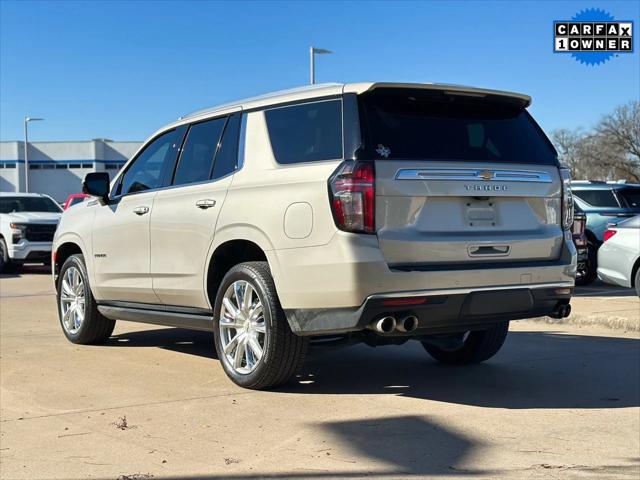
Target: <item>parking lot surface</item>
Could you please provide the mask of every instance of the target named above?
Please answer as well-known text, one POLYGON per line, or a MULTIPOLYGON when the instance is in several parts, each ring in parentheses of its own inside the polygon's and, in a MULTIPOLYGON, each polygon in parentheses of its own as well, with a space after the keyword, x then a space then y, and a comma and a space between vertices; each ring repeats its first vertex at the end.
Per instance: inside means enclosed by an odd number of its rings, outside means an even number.
POLYGON ((77 346, 67 342, 60 330, 50 278, 46 270, 30 269, 19 274, 0 277, 0 369, 1 379, 0 478, 21 479, 296 478, 302 479, 427 477, 432 478, 640 478, 640 302, 633 291, 601 284, 576 290, 570 322, 515 321, 503 350, 486 364, 469 367, 443 367, 432 360, 418 343, 376 348, 357 346, 340 349, 312 349, 297 382, 275 391, 258 392, 239 389, 226 378, 216 358, 210 333, 119 322, 111 340, 105 346, 77 346))

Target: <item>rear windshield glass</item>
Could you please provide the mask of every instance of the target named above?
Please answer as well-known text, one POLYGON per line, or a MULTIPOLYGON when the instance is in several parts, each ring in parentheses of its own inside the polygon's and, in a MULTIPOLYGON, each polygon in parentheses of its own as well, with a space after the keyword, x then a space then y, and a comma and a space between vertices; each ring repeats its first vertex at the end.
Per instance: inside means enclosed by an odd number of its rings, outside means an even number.
POLYGON ((18 196, 14 197, 0 197, 0 213, 6 214, 16 212, 52 212, 57 213, 61 212, 61 208, 54 202, 48 198, 44 197, 23 197, 18 196))
POLYGON ((630 208, 640 209, 640 188, 631 188, 627 189, 623 189, 619 191, 619 193, 625 201, 630 208))
POLYGON ((402 89, 377 89, 360 96, 360 112, 364 141, 364 151, 357 156, 371 158, 507 162, 512 163, 557 164, 557 156, 549 141, 521 104, 503 97, 488 98, 448 94, 440 91, 402 89))

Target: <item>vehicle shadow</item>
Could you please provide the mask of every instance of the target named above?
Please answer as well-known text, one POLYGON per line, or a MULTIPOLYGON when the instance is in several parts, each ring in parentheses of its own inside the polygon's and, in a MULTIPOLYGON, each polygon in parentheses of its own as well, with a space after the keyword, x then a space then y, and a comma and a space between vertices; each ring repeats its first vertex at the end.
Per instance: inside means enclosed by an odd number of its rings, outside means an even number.
POLYGON ((460 404, 493 408, 523 409, 532 408, 616 408, 640 406, 640 339, 568 335, 550 332, 511 332, 501 352, 492 359, 482 364, 462 367, 444 366, 434 362, 416 341, 394 351, 392 347, 370 349, 360 346, 330 355, 318 356, 307 362, 299 377, 298 384, 290 387, 285 391, 311 394, 340 393, 377 393, 386 391, 411 397, 460 404), (335 371, 336 365, 340 365, 339 374, 335 371))
MULTIPOLYGON (((494 358, 480 365, 457 367, 440 365, 430 358, 419 342, 412 341, 402 346, 371 347, 359 345, 337 349, 312 347, 300 373, 292 383, 275 391, 310 395, 339 394, 391 394, 451 403, 494 408, 522 409, 535 408, 619 408, 640 406, 640 339, 577 335, 548 332, 510 332, 503 348, 494 358)), ((120 334, 111 338, 107 346, 157 347, 187 354, 216 358, 212 334, 181 329, 167 328, 120 334)))
POLYGON ((161 328, 163 329, 146 330, 116 334, 112 336, 104 346, 115 347, 153 347, 208 358, 217 359, 217 356, 212 333, 178 328, 161 328))

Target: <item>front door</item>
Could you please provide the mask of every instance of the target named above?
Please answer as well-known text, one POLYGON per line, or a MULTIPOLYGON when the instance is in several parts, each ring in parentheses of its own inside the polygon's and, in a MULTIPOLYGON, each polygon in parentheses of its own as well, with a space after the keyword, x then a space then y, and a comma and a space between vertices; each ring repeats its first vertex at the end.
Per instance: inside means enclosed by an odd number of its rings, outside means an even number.
POLYGON ((153 290, 150 274, 150 243, 149 228, 155 200, 158 190, 163 184, 167 169, 179 150, 180 130, 173 130, 162 134, 151 141, 126 168, 123 174, 119 176, 114 185, 109 204, 95 207, 97 211, 94 219, 92 236, 94 260, 94 287, 103 301, 126 301, 144 303, 160 303, 153 290))

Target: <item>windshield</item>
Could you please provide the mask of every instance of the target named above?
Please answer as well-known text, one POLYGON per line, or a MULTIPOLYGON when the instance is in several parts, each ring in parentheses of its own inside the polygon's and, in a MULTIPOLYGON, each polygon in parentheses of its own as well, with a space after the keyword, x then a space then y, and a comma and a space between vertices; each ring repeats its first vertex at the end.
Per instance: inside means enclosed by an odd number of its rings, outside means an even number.
POLYGON ((359 96, 361 121, 365 148, 358 157, 399 159, 442 160, 523 163, 557 165, 557 156, 549 141, 521 104, 503 97, 488 98, 449 94, 442 91, 380 88, 359 96))
POLYGON ((57 213, 61 212, 61 208, 57 204, 47 197, 35 197, 18 196, 14 197, 0 197, 0 213, 6 214, 16 212, 40 212, 57 213))

